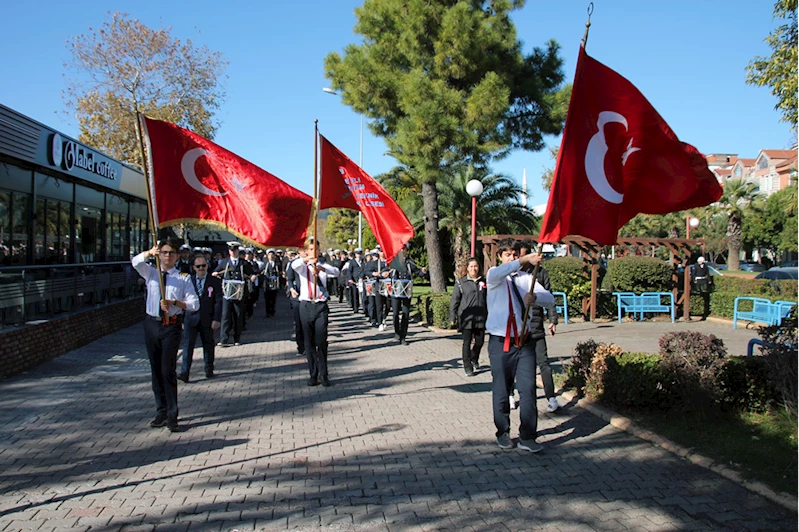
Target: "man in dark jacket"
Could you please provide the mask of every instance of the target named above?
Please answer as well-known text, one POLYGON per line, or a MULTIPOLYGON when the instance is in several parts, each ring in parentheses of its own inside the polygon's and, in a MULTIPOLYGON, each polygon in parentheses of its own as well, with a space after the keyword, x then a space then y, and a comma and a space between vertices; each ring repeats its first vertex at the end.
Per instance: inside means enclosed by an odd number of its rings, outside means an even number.
POLYGON ((702 320, 706 320, 710 312, 710 294, 713 284, 713 280, 709 268, 705 262, 704 257, 700 256, 697 260, 696 264, 691 268, 691 281, 694 289, 701 297, 703 301, 703 307, 702 320))
POLYGON ((206 378, 213 378, 214 374, 215 343, 214 338, 214 331, 220 327, 222 310, 222 289, 220 280, 208 274, 208 262, 201 253, 194 256, 193 265, 194 273, 191 274, 191 283, 195 292, 199 298, 199 309, 195 311, 186 311, 183 324, 184 334, 183 359, 180 373, 177 378, 185 383, 189 383, 189 376, 197 335, 199 334, 202 346, 206 378))
MULTIPOLYGON (((244 310, 243 303, 244 297, 243 291, 234 297, 223 295, 222 312, 222 327, 220 347, 229 347, 232 339, 234 345, 240 345, 241 335, 244 329, 244 310)), ((244 283, 248 279, 253 281, 257 280, 257 275, 253 270, 251 264, 239 256, 240 243, 236 242, 228 242, 229 258, 220 261, 212 275, 222 279, 224 291, 224 281, 230 281, 244 283)))
POLYGON ((394 338, 399 341, 401 345, 408 345, 406 338, 408 329, 412 289, 412 280, 413 274, 424 278, 427 274, 426 268, 419 268, 412 259, 406 257, 407 242, 390 264, 392 284, 391 301, 393 318, 394 338), (395 286, 405 288, 406 294, 394 289, 395 286), (409 283, 411 287, 409 294, 407 287, 401 285, 405 283, 409 283))
POLYGON ((357 247, 354 251, 355 257, 349 262, 349 266, 347 270, 347 281, 350 292, 350 301, 353 312, 357 314, 359 312, 360 304, 360 295, 358 289, 358 285, 361 275, 361 271, 364 266, 364 262, 362 258, 362 249, 357 247))
POLYGON ((463 335, 462 358, 464 370, 467 376, 474 376, 479 367, 479 359, 481 350, 484 343, 486 316, 487 318, 486 286, 484 278, 479 274, 479 262, 474 258, 470 258, 467 262, 467 275, 456 282, 451 300, 450 313, 450 321, 453 325, 458 323, 458 329, 463 335))
POLYGON ((282 261, 278 261, 275 250, 270 248, 267 252, 267 257, 264 266, 264 288, 266 316, 271 318, 275 314, 277 294, 280 288, 280 281, 283 274, 281 270, 282 266, 282 261))
MULTIPOLYGON (((305 342, 300 313, 300 305, 299 298, 300 292, 299 277, 294 270, 289 265, 285 271, 287 294, 290 300, 294 323, 294 332, 298 355, 305 355, 305 342)), ((289 258, 292 260, 297 256, 291 251, 289 258)))

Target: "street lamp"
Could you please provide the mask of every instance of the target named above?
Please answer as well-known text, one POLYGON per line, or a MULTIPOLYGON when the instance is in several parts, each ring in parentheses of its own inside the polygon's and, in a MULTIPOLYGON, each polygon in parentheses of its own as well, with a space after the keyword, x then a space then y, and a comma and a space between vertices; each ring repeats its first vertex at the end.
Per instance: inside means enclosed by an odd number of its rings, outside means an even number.
POLYGON ((690 233, 691 229, 696 229, 700 224, 700 220, 696 217, 692 217, 688 214, 686 217, 686 239, 690 239, 690 233))
POLYGON ((476 243, 476 204, 477 198, 483 191, 483 185, 479 180, 473 179, 466 184, 466 191, 472 198, 471 232, 471 257, 475 257, 476 243))
MULTIPOLYGON (((363 116, 361 113, 360 118, 360 146, 359 165, 362 170, 363 168, 363 116)), ((362 212, 359 211, 358 216, 358 247, 362 249, 362 231, 363 219, 362 212)), ((328 87, 322 88, 323 92, 333 95, 339 95, 336 91, 328 87)))

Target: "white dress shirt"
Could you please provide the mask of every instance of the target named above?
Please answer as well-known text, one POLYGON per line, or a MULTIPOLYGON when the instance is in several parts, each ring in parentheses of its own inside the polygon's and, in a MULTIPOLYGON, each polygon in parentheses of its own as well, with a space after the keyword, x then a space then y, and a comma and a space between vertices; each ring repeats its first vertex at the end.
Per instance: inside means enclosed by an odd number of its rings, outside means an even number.
MULTIPOLYGON (((159 274, 157 269, 146 262, 150 251, 145 251, 135 256, 131 261, 134 268, 144 279, 147 293, 146 306, 146 314, 156 318, 160 316, 160 303, 161 299, 159 274)), ((164 299, 181 301, 185 302, 187 311, 197 311, 199 307, 199 299, 192 284, 190 275, 181 273, 174 267, 167 272, 164 299)), ((169 307, 168 317, 183 313, 183 310, 174 305, 169 307)))
POLYGON ((329 297, 326 287, 328 277, 336 277, 340 273, 339 269, 331 265, 316 263, 316 269, 319 271, 318 276, 319 282, 316 287, 315 293, 316 299, 312 293, 313 289, 313 280, 309 280, 313 275, 314 269, 314 265, 306 264, 301 256, 290 263, 290 265, 299 277, 300 292, 299 301, 322 302, 328 301, 329 297))
MULTIPOLYGON (((508 263, 490 268, 486 276, 488 317, 486 323, 486 330, 492 335, 505 337, 509 315, 508 295, 509 290, 514 312, 517 331, 521 331, 522 321, 524 317, 524 309, 516 296, 510 283, 514 282, 522 298, 530 291, 533 279, 531 274, 519 271, 521 267, 519 259, 508 263), (513 272, 518 274, 512 276, 513 272)), ((536 281, 534 287, 534 292, 536 296, 536 306, 549 307, 554 306, 554 296, 536 281)))

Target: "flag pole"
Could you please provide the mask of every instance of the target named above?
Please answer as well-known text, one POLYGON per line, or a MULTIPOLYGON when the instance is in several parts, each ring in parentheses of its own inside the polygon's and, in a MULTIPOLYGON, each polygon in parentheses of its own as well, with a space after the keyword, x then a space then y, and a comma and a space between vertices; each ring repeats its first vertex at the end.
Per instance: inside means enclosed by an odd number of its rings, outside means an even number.
MULTIPOLYGON (((314 119, 314 185, 313 208, 313 257, 318 259, 318 252, 317 248, 318 244, 317 228, 318 214, 318 160, 319 148, 318 119, 314 119)), ((317 287, 316 276, 317 269, 315 265, 314 270, 314 288, 313 299, 316 300, 316 285, 317 287)))
MULTIPOLYGON (((144 133, 145 125, 143 128, 144 115, 136 110, 136 133, 141 155, 147 193, 148 211, 151 230, 151 236, 153 241, 153 245, 157 246, 157 227, 155 222, 153 192, 151 184, 151 161, 149 155, 149 150, 145 149, 144 133)), ((161 271, 160 256, 156 253, 155 260, 155 264, 158 275, 161 299, 165 299, 165 288, 163 278, 161 271)), ((168 323, 168 316, 164 314, 163 321, 165 325, 168 323)))
POLYGON ((590 26, 591 26, 591 18, 594 8, 593 2, 590 2, 587 9, 588 16, 588 20, 586 22, 586 26, 584 36, 582 40, 582 46, 584 50, 587 46, 587 44, 590 26))

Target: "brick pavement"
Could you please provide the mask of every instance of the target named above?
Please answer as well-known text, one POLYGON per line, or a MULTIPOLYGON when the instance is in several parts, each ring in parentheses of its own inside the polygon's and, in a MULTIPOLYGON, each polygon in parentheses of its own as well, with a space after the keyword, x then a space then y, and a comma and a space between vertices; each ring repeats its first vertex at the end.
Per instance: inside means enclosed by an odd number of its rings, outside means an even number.
POLYGON ((122 330, 0 384, 0 531, 37 530, 268 530, 329 528, 335 530, 796 530, 797 516, 721 477, 614 428, 586 411, 570 405, 557 415, 541 414, 539 428, 547 449, 537 455, 498 449, 494 442, 488 370, 469 380, 459 367, 459 340, 411 325, 410 346, 398 346, 389 332, 378 333, 340 305, 332 304, 330 371, 334 386, 307 388, 305 361, 294 353, 287 301, 280 299, 277 317, 266 323, 261 306, 240 347, 218 350, 217 379, 204 380, 200 351, 196 351, 192 382, 179 388, 181 420, 190 430, 179 434, 146 427, 154 412, 141 324, 122 330))

